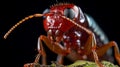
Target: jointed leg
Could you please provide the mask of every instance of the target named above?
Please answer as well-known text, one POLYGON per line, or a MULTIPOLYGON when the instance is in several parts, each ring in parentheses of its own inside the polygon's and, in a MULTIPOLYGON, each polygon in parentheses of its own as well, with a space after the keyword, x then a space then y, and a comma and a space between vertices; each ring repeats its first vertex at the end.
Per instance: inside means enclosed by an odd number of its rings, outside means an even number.
MULTIPOLYGON (((112 47, 114 47, 114 54, 117 61, 120 66, 120 56, 119 49, 116 43, 117 42, 112 41, 107 44, 103 45, 104 46, 98 47, 96 50, 96 45, 94 41, 95 41, 94 36, 90 35, 88 39, 87 43, 86 43, 84 48, 88 49, 87 51, 86 49, 86 54, 89 55, 87 54, 91 54, 90 50, 89 50, 91 47, 91 41, 92 43, 92 50, 94 57, 96 63, 100 65, 101 65, 98 59, 98 57, 102 57, 108 50, 109 49, 112 47)), ((90 55, 90 56, 91 56, 92 55, 90 55)))
POLYGON ((117 61, 120 66, 120 55, 118 47, 116 43, 117 42, 112 41, 110 42, 109 43, 102 46, 97 49, 96 51, 99 57, 103 56, 107 51, 109 48, 114 47, 114 54, 117 61))
POLYGON ((104 67, 100 62, 98 58, 97 51, 96 53, 96 49, 97 45, 96 47, 96 41, 95 37, 93 33, 92 32, 89 36, 89 37, 86 43, 84 48, 88 50, 85 50, 85 55, 86 55, 90 56, 88 55, 92 56, 90 55, 91 53, 92 50, 92 55, 94 58, 96 65, 97 63, 99 67, 104 67))
POLYGON ((36 57, 33 63, 30 63, 24 64, 24 67, 35 67, 37 64, 39 67, 38 63, 41 56, 42 56, 42 65, 46 65, 46 54, 42 44, 40 41, 41 41, 39 37, 38 40, 38 52, 39 52, 36 57))
POLYGON ((39 62, 40 57, 42 54, 42 64, 45 65, 46 63, 46 53, 44 49, 41 41, 39 37, 38 40, 38 44, 37 48, 39 53, 36 58, 34 62, 36 63, 39 62))
POLYGON ((101 67, 104 67, 100 62, 98 58, 98 56, 96 52, 96 46, 97 48, 96 44, 97 46, 96 41, 94 34, 91 35, 92 43, 92 50, 95 62, 101 67))
POLYGON ((46 55, 42 45, 42 41, 41 43, 42 40, 48 48, 55 53, 58 54, 57 63, 62 64, 63 60, 63 56, 67 54, 68 52, 67 51, 63 46, 56 42, 51 42, 46 36, 42 35, 39 37, 39 39, 38 44, 39 42, 38 47, 38 52, 43 55, 43 60, 44 58, 43 62, 46 63, 44 62, 46 59, 46 55))

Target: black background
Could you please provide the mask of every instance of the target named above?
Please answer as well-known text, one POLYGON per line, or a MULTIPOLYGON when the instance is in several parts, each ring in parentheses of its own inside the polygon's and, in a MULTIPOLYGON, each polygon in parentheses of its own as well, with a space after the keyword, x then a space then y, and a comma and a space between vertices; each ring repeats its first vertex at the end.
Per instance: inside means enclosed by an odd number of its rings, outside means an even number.
MULTIPOLYGON (((24 67, 22 66, 26 63, 33 62, 37 53, 36 46, 37 48, 37 40, 40 35, 46 35, 42 23, 42 18, 34 18, 27 21, 19 26, 10 34, 6 40, 3 39, 4 34, 15 24, 20 20, 29 15, 37 13, 41 13, 47 8, 49 8, 49 6, 57 2, 56 1, 56 0, 19 0, 14 1, 8 0, 10 1, 5 0, 3 1, 1 0, 0 5, 0 34, 1 40, 2 40, 0 45, 1 47, 1 58, 4 59, 0 61, 4 62, 1 64, 5 65, 4 67, 7 65, 8 65, 11 67, 24 67)), ((118 10, 120 9, 116 1, 106 1, 106 2, 103 0, 67 0, 61 1, 63 0, 58 0, 58 2, 68 2, 76 4, 78 6, 80 6, 83 11, 84 12, 92 16, 99 25, 101 27, 108 37, 110 41, 113 40, 117 42, 119 47, 120 43, 120 39, 119 37, 120 31, 119 29, 120 27, 118 23, 119 23, 119 18, 116 16, 119 16, 118 10)), ((57 58, 53 55, 57 55, 48 50, 47 53, 47 54, 49 57, 48 61, 54 60, 57 58)), ((47 51, 47 48, 46 49, 47 51)))

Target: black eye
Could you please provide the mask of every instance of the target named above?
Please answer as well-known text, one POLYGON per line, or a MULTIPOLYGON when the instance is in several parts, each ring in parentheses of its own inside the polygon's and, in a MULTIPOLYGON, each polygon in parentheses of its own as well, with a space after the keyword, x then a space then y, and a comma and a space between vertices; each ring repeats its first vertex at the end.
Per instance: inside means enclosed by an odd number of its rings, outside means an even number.
POLYGON ((69 18, 72 19, 74 18, 75 14, 73 10, 73 9, 68 8, 64 10, 64 15, 69 18))

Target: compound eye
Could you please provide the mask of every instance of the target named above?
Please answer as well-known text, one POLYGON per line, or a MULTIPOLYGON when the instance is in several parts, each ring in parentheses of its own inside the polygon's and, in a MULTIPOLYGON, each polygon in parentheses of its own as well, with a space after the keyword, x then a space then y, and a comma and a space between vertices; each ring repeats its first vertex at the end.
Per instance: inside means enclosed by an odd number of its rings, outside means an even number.
MULTIPOLYGON (((43 14, 49 13, 50 11, 50 9, 45 9, 43 12, 43 14)), ((43 18, 46 18, 44 15, 43 18)))
POLYGON ((64 10, 64 15, 68 18, 73 19, 75 15, 75 11, 74 13, 73 9, 68 8, 64 10))
POLYGON ((43 14, 51 12, 50 11, 50 9, 45 9, 43 12, 43 14))

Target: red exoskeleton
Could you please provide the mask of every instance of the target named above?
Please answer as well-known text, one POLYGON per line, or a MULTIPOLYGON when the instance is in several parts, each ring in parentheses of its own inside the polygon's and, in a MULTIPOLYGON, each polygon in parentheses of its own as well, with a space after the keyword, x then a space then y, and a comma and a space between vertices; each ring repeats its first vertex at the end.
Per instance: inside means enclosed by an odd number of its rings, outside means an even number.
MULTIPOLYGON (((43 13, 44 14, 37 14, 31 15, 27 17, 26 17, 13 26, 5 35, 4 38, 6 39, 9 34, 18 26, 25 21, 34 17, 44 17, 43 23, 45 31, 47 32, 47 36, 43 35, 40 35, 39 39, 38 37, 38 48, 37 48, 39 53, 38 54, 35 60, 35 62, 36 64, 39 60, 40 56, 42 56, 42 60, 43 64, 46 64, 46 54, 42 44, 43 41, 47 47, 52 51, 57 54, 58 54, 57 61, 58 64, 62 64, 63 62, 63 57, 67 57, 71 60, 73 61, 80 60, 89 60, 94 61, 99 65, 97 66, 102 67, 104 66, 100 63, 100 59, 102 59, 110 48, 114 47, 114 54, 116 61, 117 59, 118 64, 120 64, 120 56, 118 47, 115 41, 111 41, 109 42, 108 43, 107 38, 100 28, 97 25, 91 17, 86 14, 82 12, 81 8, 73 4, 65 3, 59 3, 61 4, 56 4, 50 7, 50 9, 46 9, 43 13)), ((27 67, 27 65, 24 65, 24 67, 27 67)))

